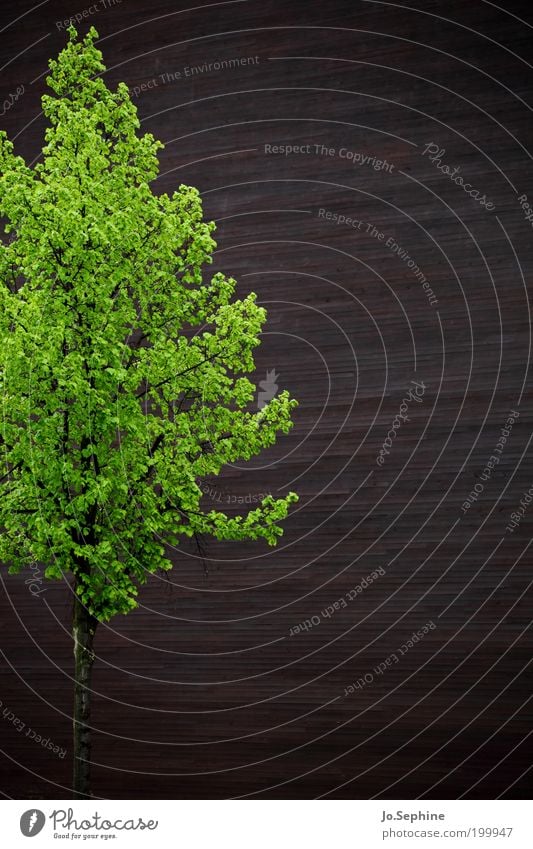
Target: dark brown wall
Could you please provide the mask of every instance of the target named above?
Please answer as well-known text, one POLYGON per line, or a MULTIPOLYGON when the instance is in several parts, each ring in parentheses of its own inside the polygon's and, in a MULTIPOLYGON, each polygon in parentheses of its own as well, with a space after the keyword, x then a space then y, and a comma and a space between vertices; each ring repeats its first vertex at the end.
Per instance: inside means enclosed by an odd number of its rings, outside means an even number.
MULTIPOLYGON (((200 187, 207 216, 219 222, 216 267, 237 276, 242 293, 253 289, 269 310, 269 322, 257 360, 259 380, 272 368, 300 402, 293 433, 253 462, 229 470, 214 484, 219 501, 296 488, 302 497, 279 547, 206 543, 207 574, 195 548, 185 545, 168 580, 155 579, 143 590, 138 611, 99 630, 94 681, 94 791, 96 796, 125 798, 258 797, 520 797, 530 795, 531 561, 532 506, 512 534, 505 527, 533 481, 529 306, 533 232, 517 201, 524 192, 533 200, 531 157, 531 13, 525 0, 505 3, 412 0, 419 9, 371 0, 225 2, 189 10, 183 1, 100 3, 82 26, 96 25, 109 70, 105 79, 145 88, 135 98, 144 127, 166 142, 157 189, 171 191, 180 181, 200 187), (413 401, 383 467, 375 460, 412 379, 426 385, 421 402, 413 401), (352 601, 308 631, 291 636, 290 629, 334 603, 378 567, 386 571, 352 601), (520 413, 497 465, 472 508, 460 508, 482 475, 512 408, 520 413), (423 154, 430 142, 446 150, 441 159, 495 205, 486 210, 423 154), (249 64, 186 76, 184 68, 239 57, 257 57, 249 64), (431 304, 413 268, 385 244, 391 235, 426 277, 438 301, 431 304), (339 154, 342 148, 389 162, 391 171, 355 164, 339 154), (432 620, 436 627, 401 657, 398 651, 410 635, 432 620), (310 152, 285 156, 264 152, 271 145, 310 145, 310 152), (359 229, 321 217, 321 209, 364 222, 359 229), (367 675, 367 683, 345 697, 345 688, 367 675), (382 675, 371 670, 390 659, 382 675)), ((66 797, 69 787, 72 673, 69 587, 47 583, 34 598, 24 580, 2 572, 2 790, 7 797, 66 797), (28 727, 68 751, 62 759, 25 735, 28 727), (10 712, 27 725, 18 732, 10 712)), ((39 111, 47 60, 61 49, 66 37, 55 23, 83 9, 83 2, 47 2, 15 21, 31 4, 1 9, 1 97, 26 89, 0 120, 26 159, 38 156, 44 127, 39 111)))

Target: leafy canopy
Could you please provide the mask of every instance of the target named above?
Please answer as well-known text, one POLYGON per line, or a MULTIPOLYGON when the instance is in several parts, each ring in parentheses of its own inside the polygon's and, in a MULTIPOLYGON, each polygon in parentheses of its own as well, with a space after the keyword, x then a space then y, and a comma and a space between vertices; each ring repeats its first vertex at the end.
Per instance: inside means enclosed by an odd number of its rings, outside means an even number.
POLYGON ((214 224, 204 222, 198 190, 182 185, 171 195, 153 193, 150 184, 158 174, 157 152, 163 145, 150 134, 138 135, 140 124, 125 83, 112 92, 104 83, 102 55, 94 43, 98 35, 94 27, 82 41, 71 26, 68 45, 50 65, 48 84, 54 94, 43 96, 43 111, 49 122, 41 161, 31 169, 15 152, 5 133, 0 134, 0 214, 8 221, 4 231, 12 235, 0 246, 0 364, 1 444, 6 472, 0 481, 0 558, 14 573, 36 561, 45 564, 48 579, 74 573, 78 594, 91 613, 103 621, 136 607, 137 588, 151 572, 171 569, 167 545, 177 546, 181 538, 205 533, 219 539, 263 539, 275 545, 294 493, 280 499, 265 497, 260 506, 240 517, 202 508, 200 482, 230 462, 249 459, 291 427, 291 411, 296 403, 283 391, 258 412, 249 412, 256 387, 245 375, 254 369, 253 354, 266 316, 253 293, 241 300, 234 298, 235 280, 218 273, 205 283, 201 268, 212 261, 214 224))

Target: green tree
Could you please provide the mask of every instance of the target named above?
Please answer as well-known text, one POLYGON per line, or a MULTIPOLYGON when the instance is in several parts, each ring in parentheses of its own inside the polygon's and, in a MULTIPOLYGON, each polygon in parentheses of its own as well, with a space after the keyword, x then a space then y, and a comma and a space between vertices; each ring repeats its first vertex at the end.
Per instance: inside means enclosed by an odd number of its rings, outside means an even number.
POLYGON ((0 482, 0 559, 14 574, 34 563, 44 564, 47 579, 70 579, 74 600, 72 629, 75 661, 73 777, 75 797, 89 795, 90 733, 90 689, 94 634, 98 623, 135 609, 138 589, 151 573, 172 568, 168 550, 186 537, 208 535, 220 540, 260 539, 274 546, 295 493, 277 500, 270 496, 245 515, 233 516, 202 506, 201 480, 218 474, 226 463, 249 459, 289 430, 294 401, 283 391, 258 412, 250 409, 257 387, 245 376, 254 369, 253 355, 266 316, 253 293, 242 299, 235 298, 235 281, 219 273, 204 281, 203 267, 212 261, 214 223, 204 222, 199 191, 183 184, 171 195, 153 193, 151 185, 158 173, 158 149, 164 146, 149 134, 140 135, 137 113, 123 82, 112 92, 101 78, 105 70, 94 27, 82 40, 71 26, 67 46, 51 64, 47 82, 53 93, 42 98, 43 111, 48 121, 42 159, 32 169, 15 152, 5 133, 0 134, 0 213, 7 222, 0 252, 0 354, 1 442, 5 470, 0 482))

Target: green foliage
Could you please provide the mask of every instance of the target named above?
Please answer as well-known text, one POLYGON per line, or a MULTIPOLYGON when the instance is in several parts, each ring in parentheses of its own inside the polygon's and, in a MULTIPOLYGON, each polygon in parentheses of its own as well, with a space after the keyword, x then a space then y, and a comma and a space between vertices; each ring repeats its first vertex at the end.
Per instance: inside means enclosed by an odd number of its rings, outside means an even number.
POLYGON ((214 224, 204 222, 199 191, 183 185, 171 196, 153 194, 150 184, 158 174, 157 150, 163 146, 149 134, 139 135, 139 121, 125 84, 110 92, 101 77, 104 67, 93 28, 82 41, 71 26, 69 44, 51 65, 47 82, 54 95, 42 97, 48 124, 42 161, 30 169, 0 132, 0 212, 10 237, 0 248, 0 354, 1 444, 6 472, 0 482, 0 558, 14 573, 34 561, 44 563, 48 579, 74 573, 82 602, 102 621, 135 608, 137 589, 153 571, 171 568, 166 545, 177 545, 182 537, 208 533, 218 539, 259 539, 275 545, 294 493, 282 499, 265 498, 257 509, 237 518, 202 508, 199 480, 219 473, 224 464, 253 456, 291 428, 291 411, 296 403, 283 391, 258 413, 248 411, 256 388, 245 375, 254 369, 253 353, 266 317, 253 292, 242 300, 234 299, 235 281, 218 273, 204 283, 202 269, 212 258, 214 224))

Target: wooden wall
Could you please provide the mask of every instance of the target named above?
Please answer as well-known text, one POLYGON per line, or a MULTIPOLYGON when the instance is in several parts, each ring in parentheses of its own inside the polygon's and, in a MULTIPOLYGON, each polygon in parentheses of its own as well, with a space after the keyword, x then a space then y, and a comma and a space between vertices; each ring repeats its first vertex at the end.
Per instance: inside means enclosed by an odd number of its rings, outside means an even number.
MULTIPOLYGON (((220 506, 294 488, 301 494, 279 546, 206 542, 205 561, 186 543, 168 580, 150 580, 137 611, 99 629, 94 677, 94 795, 106 798, 284 797, 484 798, 529 796, 531 755, 531 558, 532 506, 511 534, 505 527, 533 482, 530 319, 532 232, 518 201, 522 193, 533 199, 531 159, 531 9, 524 0, 505 3, 416 0, 406 5, 370 0, 237 0, 212 4, 102 0, 88 9, 80 29, 97 26, 112 86, 124 79, 133 89, 143 126, 165 142, 156 189, 171 191, 182 181, 200 188, 207 216, 218 222, 216 267, 237 277, 242 294, 253 289, 270 314, 257 362, 259 381, 271 370, 299 401, 293 432, 255 461, 228 469, 205 498, 220 506), (495 467, 481 479, 511 411, 519 412, 495 467), (382 466, 376 461, 393 422, 401 409, 410 421, 402 421, 382 466), (429 623, 435 625, 401 655, 408 638, 429 623), (454 170, 471 186, 472 196, 452 179, 454 170), (275 146, 298 146, 298 152, 275 153, 275 146), (477 497, 465 511, 462 506, 477 484, 477 497)), ((24 577, 1 572, 1 792, 15 798, 66 798, 70 781, 72 667, 69 587, 48 583, 33 597, 24 577), (27 728, 65 750, 63 758, 41 746, 27 728)), ((28 161, 39 155, 44 127, 39 106, 47 63, 65 44, 64 19, 81 11, 83 0, 50 0, 34 8, 25 0, 0 10, 1 97, 9 101, 0 121, 28 161)))

